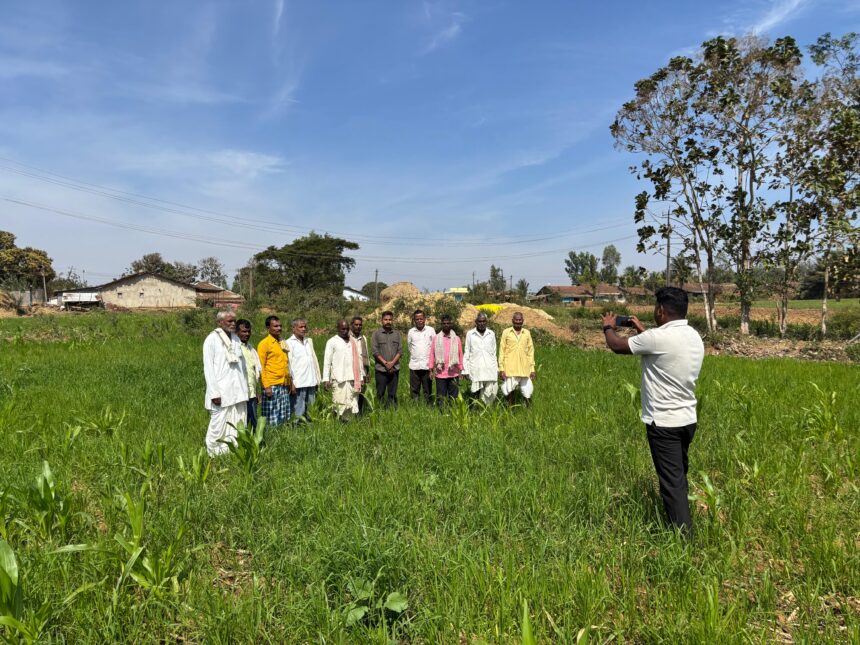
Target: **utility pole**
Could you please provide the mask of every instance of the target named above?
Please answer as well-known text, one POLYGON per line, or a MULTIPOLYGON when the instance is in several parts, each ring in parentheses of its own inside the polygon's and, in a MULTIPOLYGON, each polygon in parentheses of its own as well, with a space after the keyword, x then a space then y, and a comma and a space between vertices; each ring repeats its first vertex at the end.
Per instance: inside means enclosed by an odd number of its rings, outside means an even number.
POLYGON ((254 272, 254 268, 253 263, 249 263, 249 300, 253 300, 254 287, 253 282, 254 272))
POLYGON ((666 282, 666 286, 670 286, 670 281, 671 275, 670 271, 671 249, 671 234, 670 211, 667 211, 667 222, 666 226, 667 230, 667 238, 666 261, 666 273, 665 278, 666 282))
POLYGON ((374 301, 377 306, 378 306, 379 302, 378 275, 378 269, 376 269, 375 272, 374 283, 375 297, 374 301))
POLYGON ((513 291, 513 276, 512 273, 509 277, 510 281, 510 284, 509 291, 513 291))
POLYGON ((43 304, 47 305, 48 300, 46 282, 44 270, 43 270, 41 274, 43 285, 43 304))
POLYGON ((474 292, 475 286, 475 273, 473 270, 472 275, 472 288, 474 292))

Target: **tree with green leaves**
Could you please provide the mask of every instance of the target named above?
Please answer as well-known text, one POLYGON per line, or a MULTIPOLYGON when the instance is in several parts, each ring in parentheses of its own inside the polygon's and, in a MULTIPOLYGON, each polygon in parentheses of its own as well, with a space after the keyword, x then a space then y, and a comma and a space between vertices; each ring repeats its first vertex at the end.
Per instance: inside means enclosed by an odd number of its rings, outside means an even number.
POLYGON ((518 297, 524 300, 528 297, 529 283, 525 278, 521 278, 516 282, 514 289, 518 297))
POLYGON ((161 253, 155 252, 145 254, 140 258, 132 262, 123 275, 131 275, 143 273, 148 273, 156 275, 162 275, 168 278, 181 282, 191 284, 197 280, 198 270, 196 265, 180 261, 176 261, 172 263, 165 261, 161 253))
POLYGON ((578 252, 570 251, 565 262, 565 270, 574 285, 590 285, 593 299, 597 298, 599 289, 600 277, 597 258, 594 254, 587 252, 578 252))
POLYGON ((16 236, 10 232, 0 230, 0 281, 14 287, 24 287, 31 289, 35 286, 43 289, 55 276, 52 261, 45 251, 29 247, 19 248, 16 244, 16 236))
POLYGON ((603 249, 600 272, 600 279, 604 282, 614 285, 618 280, 618 268, 621 262, 621 254, 614 245, 610 244, 603 249))
POLYGON ((222 262, 217 257, 209 256, 200 259, 197 264, 197 272, 199 280, 207 282, 225 289, 227 288, 227 279, 226 270, 222 262))
POLYGON ((619 282, 620 286, 626 287, 641 286, 644 278, 647 273, 646 269, 643 267, 637 267, 634 265, 627 265, 624 269, 619 278, 619 282))
POLYGON ((311 232, 309 235, 299 238, 279 248, 272 246, 254 256, 254 276, 255 292, 271 296, 285 290, 314 290, 340 294, 344 286, 346 273, 354 268, 356 260, 346 255, 345 251, 358 250, 359 244, 343 239, 311 232))
POLYGON ((857 245, 859 236, 856 223, 860 201, 860 95, 860 50, 860 35, 852 32, 836 39, 828 33, 819 38, 810 48, 811 58, 821 71, 816 90, 817 101, 813 107, 807 141, 806 163, 800 174, 798 183, 819 211, 819 249, 824 265, 824 286, 822 298, 821 331, 823 335, 827 332, 827 302, 832 275, 839 257, 844 257, 846 250, 857 245))
POLYGON ((501 293, 506 291, 507 283, 502 269, 491 264, 488 284, 490 292, 501 293))
MULTIPOLYGON (((661 240, 667 240, 671 230, 683 239, 685 249, 693 255, 698 277, 707 276, 714 265, 719 246, 718 228, 723 211, 722 195, 714 189, 713 179, 723 172, 718 158, 719 146, 700 126, 701 110, 697 96, 702 92, 702 65, 689 57, 677 56, 649 77, 635 82, 635 97, 623 105, 609 129, 620 149, 646 157, 630 170, 637 179, 650 182, 650 190, 644 190, 635 196, 634 222, 639 225, 637 252, 660 251, 661 240), (665 222, 668 213, 671 219, 670 225, 665 222)), ((705 300, 705 314, 707 329, 713 332, 717 327, 714 283, 708 279, 705 300)))
POLYGON ((370 281, 363 285, 360 290, 363 294, 372 299, 377 298, 379 293, 389 286, 385 282, 379 281, 378 282, 370 281))

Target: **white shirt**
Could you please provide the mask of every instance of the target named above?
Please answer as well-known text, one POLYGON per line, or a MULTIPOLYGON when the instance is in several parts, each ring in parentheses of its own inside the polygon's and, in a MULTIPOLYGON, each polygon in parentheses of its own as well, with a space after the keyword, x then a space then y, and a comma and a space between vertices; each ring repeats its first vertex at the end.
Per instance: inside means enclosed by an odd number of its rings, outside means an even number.
POLYGON ((489 381, 496 382, 498 378, 498 367, 496 338, 494 332, 490 329, 486 329, 483 335, 479 333, 477 329, 470 329, 466 335, 465 348, 463 360, 464 366, 463 373, 469 376, 472 381, 489 381))
POLYGON ((697 422, 695 388, 704 357, 704 347, 700 335, 684 320, 674 320, 629 338, 628 342, 631 353, 641 356, 642 374, 641 384, 642 422, 668 428, 680 427, 697 422))
POLYGON ((420 332, 415 326, 408 331, 407 338, 407 346, 410 356, 408 368, 412 370, 427 370, 429 362, 430 348, 435 336, 435 331, 430 325, 426 325, 420 332))
MULTIPOLYGON (((353 352, 352 347, 355 340, 350 338, 346 341, 339 336, 334 336, 327 341, 325 349, 323 373, 322 378, 324 382, 350 382, 354 381, 353 362, 353 352)), ((364 376, 363 366, 359 365, 359 375, 364 376)))
POLYGON ((293 334, 287 341, 289 356, 289 371, 292 383, 295 388, 301 388, 318 386, 320 381, 320 374, 318 360, 314 350, 312 340, 307 336, 301 341, 293 334))
POLYGON ((214 330, 206 338, 203 345, 203 363, 206 388, 204 407, 209 410, 213 409, 212 399, 217 398, 221 399, 220 407, 228 407, 248 400, 249 396, 248 381, 240 342, 236 336, 230 339, 236 361, 232 363, 229 362, 226 348, 221 338, 214 330))

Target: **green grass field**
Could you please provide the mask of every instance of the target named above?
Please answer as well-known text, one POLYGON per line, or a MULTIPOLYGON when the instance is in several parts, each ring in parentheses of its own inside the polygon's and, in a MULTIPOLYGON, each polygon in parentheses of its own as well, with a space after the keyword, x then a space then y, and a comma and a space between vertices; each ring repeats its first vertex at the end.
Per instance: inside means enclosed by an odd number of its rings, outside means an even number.
MULTIPOLYGON (((857 298, 841 299, 842 300, 829 299, 827 305, 829 311, 839 311, 851 309, 860 309, 860 302, 857 298)), ((821 300, 789 300, 789 309, 794 310, 821 310, 821 300)), ((772 300, 760 300, 752 302, 754 307, 771 308, 776 308, 776 302, 772 300)))
MULTIPOLYGON (((18 610, 0 574, 0 615, 13 615, 40 640, 74 643, 134 642, 527 643, 529 626, 537 642, 810 643, 860 642, 860 368, 842 364, 707 357, 700 382, 700 425, 690 453, 697 537, 687 546, 666 529, 635 396, 639 375, 638 359, 559 346, 539 346, 535 405, 480 414, 457 406, 446 415, 405 401, 407 379, 401 379, 401 408, 377 412, 345 426, 321 416, 309 429, 272 430, 254 472, 247 474, 235 457, 193 462, 202 446, 208 416, 203 407, 201 343, 211 324, 199 312, 179 315, 91 315, 0 320, 0 536, 16 554, 23 596, 18 610), (36 488, 45 461, 56 482, 36 488)), ((13 641, 20 633, 7 625, 0 634, 13 641)))

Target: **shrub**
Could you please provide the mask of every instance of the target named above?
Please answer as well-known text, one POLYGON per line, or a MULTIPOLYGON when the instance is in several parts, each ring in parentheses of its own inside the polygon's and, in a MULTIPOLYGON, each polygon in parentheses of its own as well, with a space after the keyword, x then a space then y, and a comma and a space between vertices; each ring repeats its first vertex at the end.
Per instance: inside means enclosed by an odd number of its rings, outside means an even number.
POLYGON ((860 343, 856 342, 846 346, 845 351, 849 359, 855 362, 860 362, 860 343))

